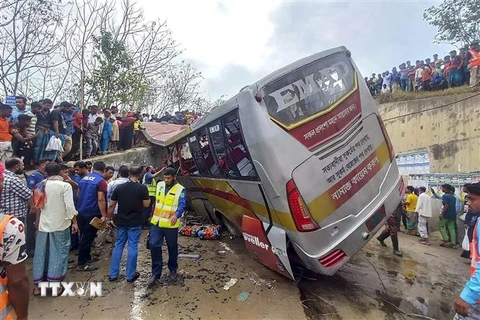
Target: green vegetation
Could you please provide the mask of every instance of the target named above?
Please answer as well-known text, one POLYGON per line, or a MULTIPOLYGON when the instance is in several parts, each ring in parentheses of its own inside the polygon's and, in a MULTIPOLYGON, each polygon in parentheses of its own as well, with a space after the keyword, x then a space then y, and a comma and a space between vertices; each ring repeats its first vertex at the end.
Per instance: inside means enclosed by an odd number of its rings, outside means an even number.
POLYGON ((480 0, 445 0, 440 4, 426 9, 424 13, 424 19, 431 25, 437 28, 437 34, 434 40, 437 43, 447 43, 455 45, 468 45, 475 40, 479 40, 480 36, 480 0))
POLYGON ((462 86, 439 91, 425 91, 417 92, 397 91, 392 93, 388 93, 382 94, 374 98, 377 103, 380 104, 396 102, 428 98, 446 96, 458 94, 469 93, 480 92, 480 87, 476 87, 462 86))

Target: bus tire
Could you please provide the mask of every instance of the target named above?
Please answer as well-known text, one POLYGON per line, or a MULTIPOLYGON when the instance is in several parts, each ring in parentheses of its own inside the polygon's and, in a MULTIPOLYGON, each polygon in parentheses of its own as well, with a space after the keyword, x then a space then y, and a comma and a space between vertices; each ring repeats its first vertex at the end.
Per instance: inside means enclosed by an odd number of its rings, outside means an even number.
POLYGON ((243 235, 241 231, 241 230, 238 229, 236 225, 231 222, 222 214, 221 217, 223 224, 229 232, 230 233, 234 236, 238 237, 242 237, 243 235))
POLYGON ((222 225, 223 223, 220 216, 216 213, 218 213, 215 208, 209 201, 205 200, 203 202, 205 208, 209 215, 211 222, 218 225, 222 225))
POLYGON ((203 216, 202 217, 209 215, 209 213, 207 209, 205 208, 204 203, 201 199, 191 199, 190 204, 191 209, 199 216, 203 216))

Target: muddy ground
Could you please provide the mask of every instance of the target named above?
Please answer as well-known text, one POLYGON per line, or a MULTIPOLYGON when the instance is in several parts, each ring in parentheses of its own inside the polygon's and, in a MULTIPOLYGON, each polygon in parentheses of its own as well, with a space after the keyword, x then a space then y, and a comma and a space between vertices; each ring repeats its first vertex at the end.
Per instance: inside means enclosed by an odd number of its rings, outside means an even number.
POLYGON ((108 281, 109 243, 101 256, 101 261, 96 263, 101 269, 92 273, 69 271, 66 281, 103 281, 103 297, 90 298, 84 297, 32 297, 30 304, 30 319, 246 319, 420 319, 411 315, 422 315, 424 319, 453 319, 452 301, 458 294, 467 278, 469 261, 459 257, 462 249, 448 249, 439 247, 438 235, 430 247, 420 245, 417 238, 401 234, 400 243, 404 258, 392 256, 391 243, 387 239, 388 248, 381 247, 374 239, 340 271, 334 277, 318 277, 298 268, 294 269, 298 275, 296 283, 265 268, 250 258, 243 245, 243 239, 226 237, 216 241, 204 241, 194 238, 180 237, 181 253, 201 254, 200 260, 179 259, 179 280, 176 284, 168 283, 152 290, 144 288, 150 272, 150 258, 143 241, 140 249, 138 267, 142 277, 133 284, 126 283, 124 276, 114 283, 108 281), (222 288, 230 278, 237 278, 238 282, 228 292, 222 288), (218 254, 219 249, 227 252, 224 256, 218 254), (238 301, 243 292, 243 299, 248 295, 246 301, 238 301))

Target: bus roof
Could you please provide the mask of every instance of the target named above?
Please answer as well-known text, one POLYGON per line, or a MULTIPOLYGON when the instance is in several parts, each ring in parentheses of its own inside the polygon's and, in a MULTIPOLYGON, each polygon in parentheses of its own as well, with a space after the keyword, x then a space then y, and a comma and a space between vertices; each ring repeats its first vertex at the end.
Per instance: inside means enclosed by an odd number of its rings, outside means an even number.
POLYGON ((235 109, 237 106, 236 99, 238 95, 237 94, 222 104, 215 107, 206 114, 202 116, 199 120, 195 122, 190 126, 192 132, 197 130, 207 124, 213 121, 235 109))

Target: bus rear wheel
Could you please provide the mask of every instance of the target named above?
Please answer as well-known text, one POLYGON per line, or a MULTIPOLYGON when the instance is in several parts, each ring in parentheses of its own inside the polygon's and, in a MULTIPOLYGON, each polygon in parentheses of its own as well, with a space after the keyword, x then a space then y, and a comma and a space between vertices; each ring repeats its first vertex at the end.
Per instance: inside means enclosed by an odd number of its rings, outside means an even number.
POLYGON ((219 212, 218 211, 216 212, 220 213, 222 222, 228 231, 230 233, 234 236, 238 237, 242 237, 243 235, 241 231, 242 230, 239 230, 237 226, 228 220, 224 215, 219 212))

